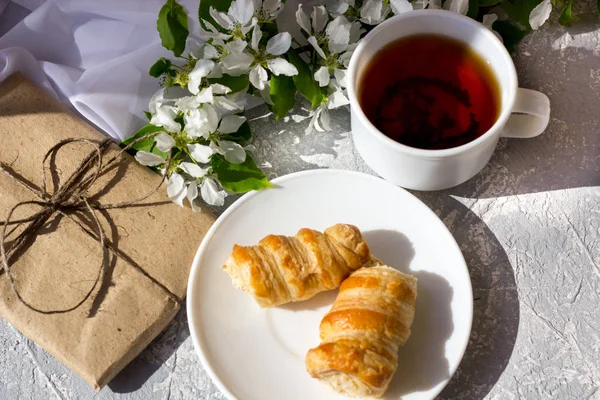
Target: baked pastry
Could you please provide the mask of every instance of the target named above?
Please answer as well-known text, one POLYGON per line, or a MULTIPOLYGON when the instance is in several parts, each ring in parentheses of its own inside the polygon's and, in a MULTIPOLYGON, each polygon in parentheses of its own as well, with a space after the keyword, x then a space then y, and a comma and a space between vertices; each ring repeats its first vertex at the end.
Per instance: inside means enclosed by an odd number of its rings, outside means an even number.
POLYGON ((398 354, 399 347, 404 345, 410 334, 417 291, 417 279, 387 266, 382 265, 357 270, 341 284, 339 293, 331 309, 325 316, 320 325, 321 344, 307 353, 306 360, 306 367, 311 376, 324 382, 341 394, 356 397, 380 398, 387 389, 397 368, 398 354))
POLYGON ((271 307, 290 302, 302 301, 312 297, 320 292, 337 288, 343 280, 370 260, 370 251, 358 227, 346 224, 337 224, 326 229, 323 233, 306 228, 302 229, 293 237, 270 235, 262 239, 257 246, 246 246, 234 245, 233 250, 223 267, 231 277, 234 286, 251 294, 261 307, 271 307))

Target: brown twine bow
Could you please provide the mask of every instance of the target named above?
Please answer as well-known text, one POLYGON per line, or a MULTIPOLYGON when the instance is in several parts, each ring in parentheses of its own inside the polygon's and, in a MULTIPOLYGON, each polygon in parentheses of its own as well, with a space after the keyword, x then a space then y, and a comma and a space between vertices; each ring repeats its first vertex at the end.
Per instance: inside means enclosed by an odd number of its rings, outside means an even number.
MULTIPOLYGON (((131 142, 105 163, 104 156, 112 141, 108 138, 99 143, 88 139, 72 138, 60 141, 47 152, 42 161, 41 182, 41 190, 35 187, 13 172, 9 166, 0 162, 0 169, 16 182, 34 194, 39 200, 22 201, 12 207, 8 213, 0 232, 0 254, 1 258, 0 273, 4 269, 11 288, 19 301, 29 309, 44 314, 53 314, 69 312, 81 306, 92 294, 101 279, 101 272, 107 260, 107 249, 118 256, 160 288, 176 303, 182 303, 180 298, 134 263, 128 260, 115 248, 106 244, 105 235, 95 210, 119 209, 139 204, 157 192, 165 179, 164 175, 157 186, 147 194, 138 199, 114 204, 91 204, 86 194, 99 177, 103 175, 124 153, 138 143, 155 136, 161 132, 155 132, 143 136, 131 142), (38 231, 56 212, 74 222, 79 228, 98 242, 102 249, 102 263, 94 284, 81 301, 71 307, 55 310, 42 310, 32 305, 22 297, 16 286, 11 270, 9 259, 20 251, 36 236, 38 231), (94 147, 93 151, 85 157, 79 166, 65 182, 57 188, 53 194, 49 194, 46 188, 46 162, 50 156, 66 145, 77 142, 88 144, 94 147), (17 220, 11 220, 15 210, 26 205, 36 205, 42 208, 29 217, 17 220), (95 233, 71 215, 78 211, 89 211, 97 230, 95 233), (6 238, 23 225, 26 225, 8 247, 6 244, 6 238), (15 226, 7 233, 7 228, 11 225, 15 226)), ((165 164, 167 171, 172 163, 170 152, 165 164)))

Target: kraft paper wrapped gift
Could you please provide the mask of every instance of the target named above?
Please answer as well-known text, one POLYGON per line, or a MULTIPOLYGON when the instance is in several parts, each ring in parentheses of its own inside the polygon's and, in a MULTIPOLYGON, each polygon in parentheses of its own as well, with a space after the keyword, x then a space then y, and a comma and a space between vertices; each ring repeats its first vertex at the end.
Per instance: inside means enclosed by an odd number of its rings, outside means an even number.
MULTIPOLYGON (((105 236, 105 248, 93 236, 98 230, 93 213, 86 209, 71 213, 53 212, 23 250, 9 260, 14 286, 27 304, 44 312, 33 311, 17 298, 5 271, 0 272, 0 315, 21 332, 78 374, 98 391, 144 349, 169 323, 181 306, 185 295, 189 271, 197 248, 215 218, 209 211, 196 213, 169 202, 164 185, 142 203, 123 208, 95 210, 95 214, 105 236), (75 307, 72 311, 56 313, 51 312, 75 307), (88 234, 77 223, 89 229, 88 234)), ((9 167, 16 179, 0 171, 0 221, 5 221, 9 210, 20 202, 40 199, 21 182, 40 190, 42 182, 42 161, 47 151, 57 143, 68 138, 85 138, 100 143, 105 137, 42 90, 19 75, 13 75, 0 85, 0 161, 9 167)), ((124 154, 115 165, 99 178, 85 194, 91 204, 112 204, 140 198, 152 191, 161 180, 159 175, 140 165, 129 154, 124 154)), ((48 159, 46 172, 47 190, 50 195, 79 167, 82 161, 94 149, 88 144, 76 142, 64 146, 48 159)), ((40 210, 41 205, 30 203, 18 208, 10 220, 26 219, 40 210)), ((112 143, 105 158, 118 154, 120 148, 112 143)), ((26 222, 8 237, 8 248, 11 239, 26 227, 26 222)), ((7 226, 7 234, 16 225, 7 226)))

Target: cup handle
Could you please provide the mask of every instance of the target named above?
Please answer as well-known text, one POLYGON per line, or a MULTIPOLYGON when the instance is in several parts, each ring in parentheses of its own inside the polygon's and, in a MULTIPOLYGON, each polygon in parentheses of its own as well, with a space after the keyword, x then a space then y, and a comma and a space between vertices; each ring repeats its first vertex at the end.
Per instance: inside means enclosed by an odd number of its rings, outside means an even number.
POLYGON ((512 112, 500 136, 511 138, 531 138, 540 135, 546 128, 549 122, 550 116, 550 102, 548 97, 544 94, 540 92, 528 89, 518 88, 516 99, 512 112))

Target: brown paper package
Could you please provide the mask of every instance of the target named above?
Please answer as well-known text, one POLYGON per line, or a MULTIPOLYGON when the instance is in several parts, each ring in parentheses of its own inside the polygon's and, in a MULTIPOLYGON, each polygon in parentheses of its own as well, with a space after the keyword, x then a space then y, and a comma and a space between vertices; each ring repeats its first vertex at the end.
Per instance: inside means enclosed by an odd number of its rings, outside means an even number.
MULTIPOLYGON (((102 246, 68 219, 55 214, 39 232, 32 244, 12 264, 12 274, 19 292, 31 305, 43 309, 67 308, 79 302, 93 285, 100 270, 101 278, 95 292, 81 306, 70 312, 46 315, 30 310, 18 301, 8 283, 5 273, 0 273, 0 315, 25 335, 78 374, 98 391, 144 349, 169 324, 181 305, 122 258, 108 252, 108 262, 102 263, 102 246)), ((115 246, 142 269, 182 300, 185 296, 189 270, 199 244, 215 218, 208 211, 197 213, 169 202, 163 186, 145 202, 156 204, 97 212, 110 246, 115 246)), ((73 137, 101 140, 105 137, 42 90, 18 74, 10 77, 0 85, 0 159, 37 188, 41 183, 41 165, 44 154, 60 140, 73 137)), ((125 154, 117 166, 99 179, 87 193, 98 203, 107 204, 140 198, 151 191, 160 182, 160 177, 125 154)), ((72 144, 61 150, 53 161, 57 172, 50 180, 56 184, 56 177, 67 177, 93 148, 82 144, 72 144)), ((4 220, 9 209, 18 202, 36 199, 33 194, 0 172, 0 221, 4 220)), ((22 218, 32 214, 36 205, 21 208, 13 218, 22 218)), ((115 145, 108 156, 119 150, 115 145)))

